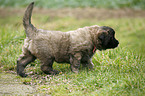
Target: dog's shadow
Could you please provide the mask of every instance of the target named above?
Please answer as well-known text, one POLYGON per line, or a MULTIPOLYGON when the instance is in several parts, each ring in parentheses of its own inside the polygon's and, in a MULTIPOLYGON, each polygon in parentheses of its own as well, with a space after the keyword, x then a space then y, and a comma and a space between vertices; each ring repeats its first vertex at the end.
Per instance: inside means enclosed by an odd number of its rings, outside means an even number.
MULTIPOLYGON (((41 69, 41 65, 40 60, 35 60, 35 61, 26 66, 25 70, 29 77, 30 76, 31 77, 33 75, 44 75, 43 71, 41 69)), ((64 63, 63 64, 54 62, 53 65, 53 69, 59 71, 61 75, 61 72, 63 74, 67 73, 72 72, 70 69, 70 64, 64 63)), ((49 75, 51 75, 50 73, 49 75)))
MULTIPOLYGON (((35 74, 37 76, 50 75, 52 74, 44 74, 42 70, 41 72, 41 65, 40 60, 37 60, 33 62, 26 67, 25 71, 27 72, 28 76, 29 77, 33 77, 34 76, 35 78, 35 74)), ((54 62, 53 66, 54 70, 56 70, 60 72, 60 73, 56 75, 59 75, 63 74, 74 73, 71 71, 70 64, 64 63, 63 64, 59 63, 59 64, 55 62, 54 62)), ((84 72, 84 71, 88 72, 92 70, 89 70, 91 69, 85 68, 81 65, 79 69, 80 72, 84 72)), ((97 65, 99 65, 98 63, 97 65)))

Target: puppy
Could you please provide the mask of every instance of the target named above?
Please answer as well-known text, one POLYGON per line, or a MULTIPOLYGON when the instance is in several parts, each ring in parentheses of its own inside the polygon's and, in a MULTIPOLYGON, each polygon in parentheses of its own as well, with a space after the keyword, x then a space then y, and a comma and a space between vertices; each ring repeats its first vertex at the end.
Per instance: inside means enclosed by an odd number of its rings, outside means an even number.
POLYGON ((52 66, 54 61, 58 62, 59 63, 69 63, 72 71, 76 73, 78 73, 79 67, 81 63, 84 67, 87 67, 91 69, 92 69, 94 64, 92 63, 91 59, 97 49, 100 50, 104 50, 117 47, 119 43, 118 40, 115 39, 114 34, 115 36, 115 32, 112 28, 105 26, 96 26, 98 25, 88 27, 80 28, 76 30, 67 32, 55 31, 49 31, 40 29, 36 29, 31 23, 31 16, 34 3, 33 1, 28 7, 26 11, 25 12, 23 19, 23 23, 25 30, 26 34, 26 38, 24 42, 24 45, 22 49, 22 55, 20 55, 17 61, 17 74, 21 76, 21 77, 25 77, 27 76, 24 71, 25 67, 31 62, 32 62, 36 59, 39 59, 41 62, 41 70, 46 74, 55 74, 59 73, 58 71, 54 70, 52 66))

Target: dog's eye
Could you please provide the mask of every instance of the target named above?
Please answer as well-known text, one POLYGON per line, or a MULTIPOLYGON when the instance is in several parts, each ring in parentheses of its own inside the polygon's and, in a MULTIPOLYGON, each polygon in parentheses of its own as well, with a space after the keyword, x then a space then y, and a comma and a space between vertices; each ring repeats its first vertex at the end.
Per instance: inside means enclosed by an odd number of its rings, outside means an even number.
POLYGON ((115 33, 115 32, 113 31, 112 33, 114 37, 115 33))

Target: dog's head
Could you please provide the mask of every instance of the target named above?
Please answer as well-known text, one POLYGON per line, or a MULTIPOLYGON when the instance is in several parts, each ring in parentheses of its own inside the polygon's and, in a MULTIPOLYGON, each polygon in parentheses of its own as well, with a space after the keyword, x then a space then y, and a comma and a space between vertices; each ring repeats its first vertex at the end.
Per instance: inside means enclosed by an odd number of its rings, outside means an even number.
POLYGON ((98 36, 97 41, 98 39, 99 43, 98 49, 100 50, 104 50, 108 49, 115 48, 117 47, 119 43, 118 40, 115 39, 115 31, 111 28, 106 26, 102 26, 100 27, 99 28, 99 29, 97 33, 97 38, 98 36))

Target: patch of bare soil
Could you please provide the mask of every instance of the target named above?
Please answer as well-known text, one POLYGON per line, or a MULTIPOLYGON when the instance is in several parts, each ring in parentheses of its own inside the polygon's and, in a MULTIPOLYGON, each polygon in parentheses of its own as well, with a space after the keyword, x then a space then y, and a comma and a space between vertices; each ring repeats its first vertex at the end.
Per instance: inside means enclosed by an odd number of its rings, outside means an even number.
POLYGON ((8 73, 0 73, 0 96, 6 96, 4 95, 9 96, 16 96, 14 95, 18 96, 16 95, 24 96, 29 95, 36 94, 36 91, 34 87, 33 89, 33 86, 26 85, 22 83, 20 79, 16 78, 16 75, 8 73))
MULTIPOLYGON (((38 8, 34 8, 34 14, 37 13, 35 14, 40 14, 47 15, 51 17, 63 17, 68 16, 73 17, 79 19, 97 19, 99 20, 111 18, 115 18, 130 17, 136 18, 137 17, 143 17, 144 19, 145 15, 145 10, 141 10, 125 9, 104 9, 88 8, 75 8, 71 9, 73 8, 56 9, 46 9, 38 8)), ((22 9, 23 8, 18 9, 10 8, 0 8, 0 18, 8 16, 15 15, 23 16, 25 10, 24 8, 22 9)))

